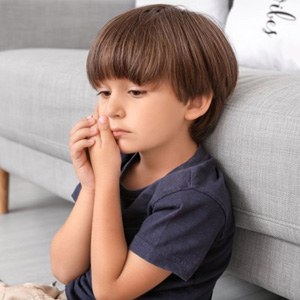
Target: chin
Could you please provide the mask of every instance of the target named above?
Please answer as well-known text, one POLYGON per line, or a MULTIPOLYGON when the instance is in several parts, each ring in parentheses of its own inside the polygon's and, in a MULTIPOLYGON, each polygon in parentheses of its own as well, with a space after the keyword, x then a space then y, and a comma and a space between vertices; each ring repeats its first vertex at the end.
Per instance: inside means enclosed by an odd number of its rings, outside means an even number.
POLYGON ((130 154, 135 153, 140 151, 134 147, 127 145, 126 145, 122 143, 118 143, 119 148, 121 153, 126 154, 130 154))

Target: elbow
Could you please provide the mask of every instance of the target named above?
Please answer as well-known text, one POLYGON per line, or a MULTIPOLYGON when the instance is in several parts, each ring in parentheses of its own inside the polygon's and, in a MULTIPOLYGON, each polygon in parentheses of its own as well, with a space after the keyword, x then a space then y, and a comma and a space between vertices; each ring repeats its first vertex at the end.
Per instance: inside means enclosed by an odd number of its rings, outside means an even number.
POLYGON ((115 284, 109 285, 103 285, 95 284, 95 282, 92 283, 92 288, 95 299, 108 300, 129 300, 134 298, 129 298, 124 295, 124 290, 122 293, 117 287, 115 284))
POLYGON ((66 285, 71 282, 74 278, 71 278, 70 273, 64 263, 62 263, 61 259, 57 258, 54 257, 56 256, 51 256, 50 260, 51 266, 51 272, 56 279, 63 284, 66 285))
POLYGON ((116 299, 115 292, 114 288, 109 288, 102 286, 99 285, 99 282, 98 284, 92 283, 92 288, 95 299, 108 300, 115 300, 119 299, 117 297, 116 299))
POLYGON ((69 276, 69 275, 64 269, 56 265, 52 264, 51 265, 51 271, 54 277, 60 282, 65 285, 66 285, 72 281, 74 279, 69 276))
POLYGON ((104 293, 102 292, 98 293, 93 292, 94 296, 96 300, 100 299, 103 300, 116 300, 116 298, 112 297, 112 295, 108 293, 104 293))
POLYGON ((95 284, 92 284, 92 288, 94 296, 96 300, 98 299, 105 300, 110 298, 108 297, 110 297, 112 296, 107 293, 104 292, 106 291, 99 289, 101 288, 96 287, 95 284))
POLYGON ((56 279, 63 284, 66 285, 71 282, 74 278, 75 277, 71 277, 71 273, 70 273, 69 269, 64 262, 64 258, 59 255, 60 252, 53 246, 53 241, 50 248, 50 258, 51 272, 56 279))

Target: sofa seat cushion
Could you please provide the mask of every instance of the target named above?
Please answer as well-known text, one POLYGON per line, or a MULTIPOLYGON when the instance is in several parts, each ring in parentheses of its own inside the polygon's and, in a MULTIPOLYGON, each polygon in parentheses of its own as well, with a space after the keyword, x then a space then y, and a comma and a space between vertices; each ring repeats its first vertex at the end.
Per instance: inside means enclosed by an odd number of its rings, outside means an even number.
POLYGON ((13 141, 70 162, 68 146, 70 129, 81 117, 91 114, 96 103, 96 92, 92 90, 87 80, 85 64, 88 50, 39 49, 24 49, 0 52, 0 82, 2 98, 0 102, 0 135, 13 141))
POLYGON ((219 161, 225 171, 232 195, 237 227, 271 236, 300 246, 300 73, 284 73, 277 71, 263 71, 251 69, 241 69, 237 88, 225 107, 222 117, 216 129, 206 142, 206 147, 219 161))

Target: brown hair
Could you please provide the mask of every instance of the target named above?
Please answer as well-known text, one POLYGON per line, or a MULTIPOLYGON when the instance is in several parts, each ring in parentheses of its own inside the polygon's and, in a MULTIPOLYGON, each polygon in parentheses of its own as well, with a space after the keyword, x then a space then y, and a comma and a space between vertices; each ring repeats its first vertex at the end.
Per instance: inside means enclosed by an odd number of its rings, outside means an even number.
POLYGON ((89 52, 87 63, 87 70, 89 81, 93 87, 97 88, 100 82, 109 78, 125 78, 139 85, 158 81, 166 78, 170 83, 178 99, 184 103, 198 96, 213 94, 213 99, 209 109, 205 115, 197 119, 191 127, 191 136, 198 143, 214 128, 221 113, 224 102, 234 89, 237 80, 238 70, 236 59, 233 51, 221 30, 214 22, 202 15, 169 5, 160 4, 141 7, 133 9, 114 18, 103 27, 96 38, 89 52))

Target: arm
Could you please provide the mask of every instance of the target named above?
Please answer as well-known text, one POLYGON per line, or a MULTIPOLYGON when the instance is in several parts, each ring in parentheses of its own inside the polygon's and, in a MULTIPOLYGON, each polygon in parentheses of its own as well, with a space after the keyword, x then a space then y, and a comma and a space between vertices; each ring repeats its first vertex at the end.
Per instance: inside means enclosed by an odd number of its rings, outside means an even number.
POLYGON ((90 150, 91 160, 95 176, 95 193, 92 228, 91 251, 92 286, 96 299, 131 299, 135 298, 151 289, 168 277, 170 272, 155 266, 144 260, 130 251, 128 249, 124 234, 121 211, 119 194, 120 158, 120 152, 111 132, 109 126, 107 118, 102 118, 103 124, 99 126, 101 137, 90 150))
POLYGON ((64 224, 56 234, 53 239, 51 245, 51 265, 53 274, 63 283, 67 283, 83 273, 87 270, 90 264, 90 254, 91 232, 94 196, 94 176, 86 154, 86 148, 93 144, 93 139, 87 139, 99 131, 91 131, 89 127, 95 124, 94 118, 81 120, 72 130, 70 134, 70 147, 72 162, 82 187, 78 198, 70 215, 64 224))
POLYGON ((90 264, 90 246, 91 228, 93 209, 93 202, 94 194, 82 189, 81 191, 75 205, 66 221, 53 238, 51 245, 51 264, 52 272, 59 281, 65 284, 69 283, 69 282, 85 272, 88 268, 90 264))

